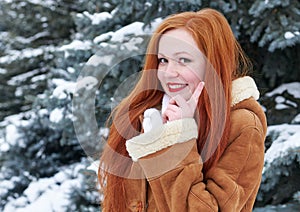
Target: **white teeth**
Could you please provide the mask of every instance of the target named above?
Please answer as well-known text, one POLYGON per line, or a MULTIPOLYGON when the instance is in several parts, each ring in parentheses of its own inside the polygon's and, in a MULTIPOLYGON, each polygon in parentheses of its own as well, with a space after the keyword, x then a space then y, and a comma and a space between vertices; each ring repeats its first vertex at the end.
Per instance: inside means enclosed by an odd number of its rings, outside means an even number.
POLYGON ((176 85, 169 85, 169 88, 174 89, 176 89, 184 87, 186 85, 180 84, 182 85, 178 84, 176 85))

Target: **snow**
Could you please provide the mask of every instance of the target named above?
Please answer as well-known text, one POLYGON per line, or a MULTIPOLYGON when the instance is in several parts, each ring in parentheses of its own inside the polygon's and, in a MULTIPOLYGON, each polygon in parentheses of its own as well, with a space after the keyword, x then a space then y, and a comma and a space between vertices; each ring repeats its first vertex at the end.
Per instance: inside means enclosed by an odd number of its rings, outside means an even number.
POLYGON ((276 110, 288 109, 289 108, 292 106, 292 107, 297 108, 297 104, 296 103, 289 100, 287 100, 283 97, 281 96, 277 96, 275 99, 276 104, 275 107, 276 110))
POLYGON ((5 117, 4 121, 0 122, 0 149, 0 153, 8 151, 10 148, 10 146, 18 145, 19 146, 24 147, 25 145, 19 132, 18 131, 18 126, 25 126, 29 124, 29 120, 22 120, 23 116, 28 116, 32 113, 28 112, 23 112, 25 113, 20 113, 18 114, 5 117))
POLYGON ((31 78, 31 82, 33 83, 37 83, 36 82, 45 80, 47 77, 47 75, 45 74, 41 74, 43 75, 38 75, 31 78))
POLYGON ((100 128, 99 134, 104 137, 107 138, 109 134, 109 128, 100 128))
POLYGON ((139 50, 139 43, 140 45, 143 41, 143 39, 141 38, 137 38, 133 37, 135 38, 130 39, 130 41, 124 44, 121 48, 122 48, 122 47, 127 49, 129 51, 139 50))
POLYGON ((50 114, 49 120, 54 123, 58 123, 63 119, 64 115, 64 108, 55 108, 50 114))
POLYGON ((92 41, 89 41, 73 40, 70 44, 64 45, 58 49, 61 51, 72 50, 85 50, 90 49, 92 43, 90 42, 92 41))
POLYGON ((277 96, 275 99, 275 102, 278 104, 285 102, 285 98, 281 96, 277 96))
POLYGON ((81 50, 87 50, 91 48, 92 42, 88 40, 84 41, 78 40, 73 40, 70 44, 64 45, 58 49, 60 50, 58 51, 64 51, 65 55, 65 58, 68 58, 69 56, 69 55, 68 51, 81 50))
POLYGON ((142 22, 134 22, 126 26, 125 26, 118 30, 114 32, 108 32, 100 35, 96 37, 93 41, 95 43, 99 43, 103 41, 108 40, 110 37, 110 41, 115 42, 122 42, 125 40, 126 36, 130 35, 135 36, 139 36, 148 34, 152 33, 155 28, 161 23, 162 19, 163 18, 158 18, 151 22, 150 26, 148 26, 144 29, 143 30, 144 23, 142 22))
POLYGON ((109 32, 102 34, 94 38, 93 42, 97 44, 104 41, 111 39, 112 35, 113 37, 114 32, 109 32))
POLYGON ((67 70, 70 74, 71 72, 71 74, 76 72, 75 68, 72 67, 68 67, 67 70))
POLYGON ((42 0, 44 1, 38 0, 26 0, 29 2, 33 4, 42 5, 40 6, 48 7, 53 6, 57 4, 58 3, 53 0, 42 0))
POLYGON ((276 104, 275 107, 276 110, 280 110, 287 109, 290 107, 285 104, 279 103, 281 104, 276 104))
POLYGON ((291 122, 292 124, 296 124, 296 123, 300 124, 300 114, 298 114, 298 116, 297 114, 291 122))
POLYGON ((16 145, 19 141, 21 137, 21 135, 20 135, 16 126, 12 124, 8 124, 10 125, 6 126, 5 131, 6 129, 5 135, 6 133, 5 140, 6 142, 11 145, 16 145))
POLYGON ((4 180, 0 182, 0 195, 2 196, 4 192, 5 194, 6 190, 14 188, 14 182, 11 180, 4 180))
POLYGON ((94 66, 96 67, 100 64, 104 64, 108 66, 110 66, 113 59, 114 55, 109 55, 103 56, 93 55, 88 61, 86 65, 94 66))
MULTIPOLYGON (((113 17, 110 13, 106 12, 97 13, 93 14, 88 13, 90 12, 85 11, 85 12, 82 13, 89 18, 92 22, 92 25, 97 25, 104 21, 109 20, 107 19, 112 19, 113 17)), ((79 16, 81 15, 80 13, 79 16)))
POLYGON ((7 72, 7 70, 2 68, 0 68, 0 74, 6 74, 7 72))
POLYGON ((87 167, 87 169, 95 172, 96 173, 98 173, 98 170, 100 161, 98 159, 97 161, 93 161, 89 167, 87 167))
MULTIPOLYGON (((23 193, 23 195, 15 199, 10 199, 4 208, 3 212, 27 212, 38 211, 40 210, 44 212, 62 211, 66 211, 65 206, 70 205, 69 198, 70 193, 74 188, 78 188, 81 186, 82 182, 79 181, 82 179, 77 176, 80 170, 85 168, 83 164, 77 163, 67 167, 62 167, 60 172, 49 178, 44 178, 38 179, 30 183, 23 193)), ((1 195, 1 189, 6 189, 14 187, 13 180, 5 182, 1 182, 0 191, 1 195)))
POLYGON ((89 90, 95 87, 95 84, 96 86, 98 82, 97 78, 90 76, 86 76, 88 77, 79 78, 76 85, 76 90, 80 90, 80 89, 84 88, 88 90, 89 90))
POLYGON ((286 155, 295 148, 299 148, 300 146, 300 125, 295 125, 284 124, 280 125, 268 126, 268 135, 275 135, 276 137, 271 140, 275 139, 272 144, 270 148, 267 151, 265 155, 266 168, 270 165, 275 158, 287 156, 286 155))
POLYGON ((31 49, 33 48, 29 48, 20 51, 14 50, 10 50, 6 56, 0 57, 0 63, 8 63, 8 64, 13 62, 13 61, 22 59, 27 58, 36 57, 43 54, 44 53, 44 49, 43 48, 31 49))
POLYGON ((9 150, 9 144, 6 142, 5 142, 4 138, 1 138, 0 136, 0 153, 3 152, 5 152, 9 150))
POLYGON ((40 71, 36 69, 37 70, 34 70, 20 74, 13 77, 6 83, 9 85, 17 85, 21 82, 23 82, 27 80, 27 79, 36 75, 40 72, 40 71))
POLYGON ((24 38, 26 37, 18 36, 15 38, 18 42, 25 44, 30 44, 32 42, 36 40, 50 35, 49 32, 45 31, 44 32, 40 32, 30 37, 24 38))
POLYGON ((272 91, 265 94, 268 97, 270 97, 276 94, 281 94, 285 91, 287 91, 296 98, 300 98, 300 82, 291 82, 293 83, 289 83, 283 84, 278 87, 272 91))
POLYGON ((291 32, 286 32, 284 35, 285 39, 291 39, 295 37, 295 36, 296 35, 291 32))
POLYGON ((51 98, 53 98, 64 99, 68 97, 68 94, 73 94, 75 90, 76 84, 75 82, 65 81, 67 80, 61 79, 56 79, 58 78, 52 80, 52 82, 57 86, 54 90, 51 96, 51 98))
POLYGON ((40 195, 41 194, 52 184, 54 184, 54 183, 53 179, 49 178, 51 179, 44 178, 46 179, 40 179, 39 181, 31 182, 30 184, 24 192, 24 195, 28 197, 26 198, 31 202, 35 201, 40 195))
POLYGON ((111 39, 112 42, 122 42, 124 39, 126 35, 134 35, 136 36, 145 34, 142 28, 144 24, 145 23, 139 22, 134 22, 116 31, 113 35, 111 39))

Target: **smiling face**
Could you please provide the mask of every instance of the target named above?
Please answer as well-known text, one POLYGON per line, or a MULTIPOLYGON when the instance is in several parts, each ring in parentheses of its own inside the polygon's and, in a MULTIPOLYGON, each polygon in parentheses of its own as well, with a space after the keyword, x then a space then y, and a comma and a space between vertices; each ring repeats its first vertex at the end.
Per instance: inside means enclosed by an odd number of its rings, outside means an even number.
POLYGON ((171 30, 162 35, 159 41, 158 50, 158 59, 159 63, 157 76, 166 94, 172 97, 177 95, 181 95, 185 100, 189 100, 192 94, 199 83, 201 81, 204 79, 205 67, 206 62, 205 57, 198 48, 196 42, 188 31, 180 28, 171 30))

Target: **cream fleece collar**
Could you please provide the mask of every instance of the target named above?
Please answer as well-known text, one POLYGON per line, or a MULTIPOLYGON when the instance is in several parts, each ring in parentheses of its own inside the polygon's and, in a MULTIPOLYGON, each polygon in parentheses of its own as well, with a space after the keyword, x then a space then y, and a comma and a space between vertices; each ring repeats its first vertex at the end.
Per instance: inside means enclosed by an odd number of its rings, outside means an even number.
POLYGON ((232 93, 231 91, 232 99, 231 106, 233 106, 244 100, 249 98, 252 97, 256 100, 259 98, 259 92, 256 85, 254 79, 248 76, 246 76, 237 79, 232 82, 232 93))

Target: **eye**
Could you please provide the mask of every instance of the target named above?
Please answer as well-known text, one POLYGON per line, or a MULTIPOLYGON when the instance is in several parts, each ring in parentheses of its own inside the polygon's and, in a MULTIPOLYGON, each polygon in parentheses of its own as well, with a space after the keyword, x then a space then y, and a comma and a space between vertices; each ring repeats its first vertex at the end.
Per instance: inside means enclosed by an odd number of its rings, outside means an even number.
POLYGON ((165 58, 158 58, 159 65, 160 64, 164 64, 168 63, 168 60, 165 58))
POLYGON ((178 63, 183 65, 187 65, 186 64, 191 62, 191 60, 187 58, 179 58, 179 59, 178 63))

